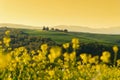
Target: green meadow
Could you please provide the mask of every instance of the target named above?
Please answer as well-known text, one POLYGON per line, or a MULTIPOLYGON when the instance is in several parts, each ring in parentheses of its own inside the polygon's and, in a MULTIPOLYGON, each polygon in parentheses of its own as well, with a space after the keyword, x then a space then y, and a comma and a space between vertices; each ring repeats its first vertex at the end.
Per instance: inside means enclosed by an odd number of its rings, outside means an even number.
POLYGON ((64 32, 50 31, 37 30, 23 29, 19 29, 22 31, 29 34, 29 35, 34 36, 40 36, 46 38, 50 38, 56 42, 59 43, 63 43, 71 41, 71 39, 75 37, 80 39, 81 42, 89 43, 94 42, 96 42, 108 45, 116 45, 114 44, 120 45, 120 35, 116 35, 106 34, 96 34, 94 33, 95 34, 91 33, 75 32, 64 32))

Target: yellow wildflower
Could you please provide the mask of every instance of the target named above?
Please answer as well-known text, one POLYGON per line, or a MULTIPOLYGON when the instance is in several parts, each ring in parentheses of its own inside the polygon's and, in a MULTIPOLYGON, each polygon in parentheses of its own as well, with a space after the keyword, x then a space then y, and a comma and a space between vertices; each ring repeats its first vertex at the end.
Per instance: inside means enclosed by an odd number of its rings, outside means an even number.
POLYGON ((119 50, 117 45, 115 45, 113 46, 114 56, 114 66, 116 64, 117 56, 118 50, 119 50))
POLYGON ((120 66, 120 59, 118 59, 117 62, 117 66, 120 66))
POLYGON ((63 54, 64 58, 65 61, 69 61, 69 56, 70 58, 69 53, 68 54, 67 52, 63 54))
POLYGON ((61 54, 61 48, 57 46, 53 47, 50 49, 50 54, 52 54, 52 56, 59 57, 61 54))
POLYGON ((81 58, 83 63, 87 63, 88 60, 87 55, 86 53, 82 53, 81 55, 80 53, 80 58, 81 58))
POLYGON ((34 50, 31 51, 31 52, 33 56, 36 52, 34 50))
POLYGON ((42 44, 41 46, 41 50, 44 51, 46 51, 48 49, 48 45, 46 44, 42 44))
POLYGON ((118 50, 118 46, 114 45, 113 48, 114 53, 117 53, 119 49, 118 50))
POLYGON ((79 39, 77 38, 73 38, 72 41, 73 44, 79 44, 79 39))
POLYGON ((21 52, 25 50, 25 47, 20 47, 17 49, 21 52))
POLYGON ((48 57, 50 61, 50 63, 53 63, 55 59, 55 56, 53 56, 49 54, 48 57))
POLYGON ((7 35, 11 34, 10 33, 10 31, 8 30, 4 33, 7 35))
POLYGON ((8 37, 4 37, 3 40, 3 41, 5 44, 10 42, 12 40, 8 37))
POLYGON ((106 51, 105 50, 102 54, 102 56, 100 58, 102 61, 108 63, 110 60, 110 55, 111 57, 110 52, 106 51))
POLYGON ((76 57, 76 52, 75 51, 71 53, 70 56, 70 60, 72 60, 73 61, 76 57))
POLYGON ((61 48, 57 46, 53 47, 50 49, 50 55, 49 53, 48 57, 51 63, 53 63, 55 59, 61 55, 61 48))
POLYGON ((49 70, 48 73, 51 77, 54 76, 55 72, 54 70, 49 70))
POLYGON ((89 58, 88 62, 91 63, 96 63, 97 64, 98 63, 98 59, 99 57, 98 56, 94 56, 94 57, 89 58))
POLYGON ((96 71, 100 71, 100 65, 96 65, 96 71))
POLYGON ((109 58, 111 56, 110 53, 111 52, 105 51, 101 54, 104 56, 109 58))
POLYGON ((66 49, 69 48, 69 43, 65 43, 64 45, 63 43, 63 47, 66 49))
POLYGON ((79 48, 79 45, 77 44, 72 44, 72 48, 75 49, 79 48))

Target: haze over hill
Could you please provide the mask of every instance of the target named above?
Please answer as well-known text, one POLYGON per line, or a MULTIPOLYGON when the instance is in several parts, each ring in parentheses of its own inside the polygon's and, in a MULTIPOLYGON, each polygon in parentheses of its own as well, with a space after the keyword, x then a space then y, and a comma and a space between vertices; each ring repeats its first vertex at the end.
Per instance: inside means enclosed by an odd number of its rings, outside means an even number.
POLYGON ((32 26, 28 25, 18 24, 6 23, 0 23, 0 27, 4 27, 13 28, 17 28, 30 29, 42 29, 42 27, 36 26, 32 26))
MULTIPOLYGON (((84 26, 71 26, 63 25, 60 25, 51 27, 47 26, 50 28, 66 29, 68 29, 70 31, 80 32, 93 33, 107 34, 120 34, 120 27, 116 27, 102 28, 92 28, 84 26)), ((5 27, 14 28, 18 28, 31 29, 42 29, 42 26, 33 26, 18 24, 5 23, 1 23, 0 26, 1 27, 5 27)))
POLYGON ((58 26, 54 26, 57 28, 64 29, 65 28, 69 30, 70 31, 82 32, 93 33, 107 34, 120 34, 120 27, 116 27, 102 28, 92 28, 84 26, 68 26, 64 25, 60 25, 58 26))

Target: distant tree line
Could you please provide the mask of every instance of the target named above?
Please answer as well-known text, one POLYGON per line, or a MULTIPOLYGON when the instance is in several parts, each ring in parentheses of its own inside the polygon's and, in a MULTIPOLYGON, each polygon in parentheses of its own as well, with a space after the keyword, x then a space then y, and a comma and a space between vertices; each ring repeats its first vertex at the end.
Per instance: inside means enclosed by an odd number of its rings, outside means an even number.
POLYGON ((42 30, 48 31, 52 31, 61 32, 68 32, 68 30, 66 29, 64 29, 52 28, 51 29, 48 27, 43 26, 42 30))

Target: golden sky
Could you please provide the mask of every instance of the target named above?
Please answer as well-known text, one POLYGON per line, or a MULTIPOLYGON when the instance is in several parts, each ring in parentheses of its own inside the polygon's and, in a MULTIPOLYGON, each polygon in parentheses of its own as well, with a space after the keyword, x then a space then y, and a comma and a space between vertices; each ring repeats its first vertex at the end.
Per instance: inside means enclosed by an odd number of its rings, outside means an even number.
POLYGON ((64 25, 74 25, 79 26, 96 27, 109 27, 120 26, 120 0, 0 0, 0 23, 10 23, 23 24, 37 26, 41 26, 45 25, 49 26, 64 25))

